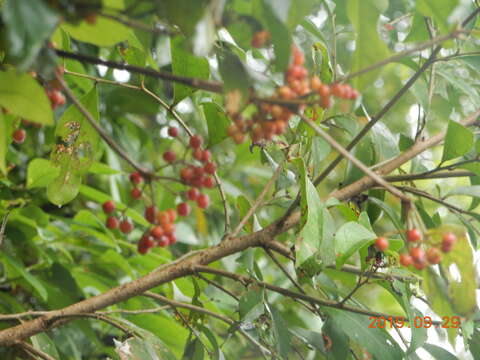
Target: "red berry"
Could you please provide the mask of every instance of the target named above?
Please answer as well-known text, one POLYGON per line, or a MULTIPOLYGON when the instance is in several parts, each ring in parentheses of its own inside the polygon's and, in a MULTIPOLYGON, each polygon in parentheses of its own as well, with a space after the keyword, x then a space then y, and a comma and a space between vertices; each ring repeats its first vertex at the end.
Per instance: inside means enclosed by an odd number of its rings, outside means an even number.
POLYGON ((457 240, 457 238, 455 234, 451 232, 450 232, 443 234, 441 248, 442 252, 446 253, 451 251, 453 247, 453 246, 457 240))
POLYGON ((303 65, 304 63, 304 56, 302 52, 296 47, 293 47, 293 63, 296 65, 303 65))
POLYGON ((190 139, 189 143, 192 148, 194 149, 199 148, 202 144, 203 141, 201 136, 197 135, 193 135, 190 139))
POLYGON ((165 225, 170 223, 170 217, 167 212, 168 211, 161 211, 156 214, 157 222, 164 227, 165 227, 165 225))
POLYGON ((194 176, 194 168, 190 166, 184 168, 182 168, 180 172, 181 179, 185 182, 189 183, 193 178, 194 176))
POLYGON ((407 230, 406 234, 408 243, 409 242, 417 242, 421 240, 422 239, 422 235, 420 231, 418 229, 414 228, 413 229, 407 230))
POLYGON ((144 215, 146 220, 153 224, 154 222, 155 224, 156 216, 156 207, 154 206, 150 206, 146 208, 145 211, 144 215))
POLYGON ((354 100, 358 98, 359 94, 357 90, 352 88, 350 94, 349 99, 354 100))
POLYGON ((216 166, 215 163, 211 162, 207 162, 204 167, 205 172, 209 174, 214 174, 216 170, 216 166))
POLYGON ((168 245, 169 243, 169 237, 165 235, 164 235, 157 241, 157 245, 161 247, 164 247, 168 245))
POLYGON ((166 212, 168 216, 171 223, 174 223, 177 217, 177 212, 173 209, 168 209, 166 212))
POLYGON ((155 244, 154 240, 151 235, 145 234, 144 234, 140 240, 137 247, 139 253, 143 254, 147 253, 149 249, 153 247, 155 244))
POLYGON ((204 180, 203 175, 202 177, 198 177, 193 179, 191 183, 192 185, 193 186, 198 188, 202 188, 203 186, 203 178, 204 180))
POLYGON ((450 232, 446 233, 445 233, 442 238, 442 245, 451 246, 452 246, 456 243, 457 239, 456 235, 454 233, 450 232))
POLYGON ((141 240, 139 241, 143 241, 144 244, 149 248, 153 247, 155 244, 153 237, 147 234, 146 234, 144 235, 143 235, 141 240))
POLYGON ((331 91, 333 95, 340 98, 344 98, 346 93, 345 90, 346 90, 344 86, 341 84, 336 83, 331 86, 331 91))
POLYGON ((172 137, 177 137, 178 135, 178 128, 174 127, 169 127, 168 130, 168 135, 172 137))
POLYGON ((426 257, 428 262, 433 265, 437 264, 441 262, 442 256, 440 251, 438 248, 432 247, 433 248, 429 248, 426 252, 426 257))
POLYGON ((23 129, 18 129, 16 130, 15 130, 12 136, 13 137, 13 141, 18 144, 22 144, 25 140, 26 136, 26 131, 23 129))
POLYGON ((133 225, 128 219, 124 219, 126 220, 121 221, 119 225, 120 231, 125 234, 126 234, 130 233, 133 229, 133 225))
POLYGON ((414 262, 422 260, 424 260, 425 256, 425 252, 419 247, 415 247, 410 249, 410 255, 412 258, 414 262))
POLYGON ((418 260, 414 260, 413 265, 417 270, 421 270, 425 268, 427 264, 424 258, 418 260))
POLYGON ((205 177, 203 180, 203 186, 210 189, 214 187, 215 187, 215 182, 214 178, 210 177, 205 177))
POLYGON ((163 154, 163 159, 168 163, 173 163, 176 159, 176 155, 173 151, 169 150, 163 154))
POLYGON ((106 221, 106 227, 113 230, 114 229, 118 228, 118 220, 117 218, 113 216, 109 216, 106 221))
POLYGON ((177 240, 175 234, 171 233, 173 234, 169 234, 167 235, 168 241, 168 245, 172 245, 176 243, 177 240))
POLYGON ((115 205, 113 201, 111 200, 104 202, 102 206, 104 212, 107 213, 112 213, 115 209, 115 205))
POLYGON ((138 188, 133 188, 131 191, 131 197, 134 199, 139 199, 142 195, 142 191, 138 188))
POLYGON ((313 91, 318 91, 322 84, 322 83, 318 76, 313 76, 310 80, 310 85, 313 91))
POLYGON ((291 99, 296 96, 295 95, 290 87, 286 86, 282 86, 278 88, 277 92, 280 97, 284 99, 291 99))
POLYGON ((400 263, 401 265, 406 267, 410 266, 413 262, 413 261, 412 257, 408 254, 407 253, 403 253, 401 254, 400 255, 400 263))
POLYGON ((187 194, 187 198, 192 201, 195 201, 198 197, 200 193, 197 188, 192 188, 188 190, 187 194))
POLYGON ((187 216, 190 212, 190 207, 187 202, 183 202, 177 205, 177 211, 180 216, 187 216))
POLYGON ((206 162, 210 161, 211 157, 211 154, 209 150, 203 150, 202 154, 202 158, 201 160, 202 162, 206 162))
POLYGON ((204 175, 205 171, 203 167, 199 166, 200 167, 194 167, 194 177, 198 178, 202 178, 204 175))
POLYGON ((205 209, 209 206, 209 204, 210 200, 208 195, 206 194, 200 194, 197 199, 197 204, 200 208, 205 209))
POLYGON ((203 150, 200 148, 198 148, 193 151, 193 156, 196 160, 201 161, 202 161, 203 155, 203 150))
POLYGON ((139 172, 134 172, 130 174, 129 178, 132 183, 136 185, 137 185, 142 182, 143 178, 139 172))
POLYGON ((389 244, 388 240, 384 237, 380 237, 376 239, 374 244, 376 249, 382 252, 388 249, 389 244))
POLYGON ((54 109, 65 104, 66 100, 64 95, 58 90, 54 89, 50 89, 48 90, 47 91, 47 95, 50 100, 52 108, 54 109))
POLYGON ((159 239, 164 235, 164 231, 162 227, 158 225, 154 227, 153 227, 150 232, 151 236, 158 240, 159 239))
POLYGON ((149 249, 150 248, 143 243, 144 242, 139 241, 137 245, 137 251, 141 254, 143 255, 147 253, 149 249))
POLYGON ((166 235, 173 234, 175 230, 175 225, 172 223, 167 223, 163 226, 164 230, 164 231, 166 235))

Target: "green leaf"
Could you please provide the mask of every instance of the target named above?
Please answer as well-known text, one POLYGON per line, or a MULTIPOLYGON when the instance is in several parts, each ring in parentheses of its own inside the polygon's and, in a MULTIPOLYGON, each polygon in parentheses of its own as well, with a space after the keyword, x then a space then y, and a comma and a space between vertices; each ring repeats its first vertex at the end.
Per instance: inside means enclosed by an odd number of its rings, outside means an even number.
MULTIPOLYGON (((354 156, 359 160, 366 166, 370 166, 376 163, 375 142, 370 135, 363 139, 360 143, 356 145, 353 151, 354 156)), ((345 179, 343 183, 346 185, 350 184, 358 180, 364 176, 364 172, 350 162, 347 164, 345 179)))
POLYGON ((217 57, 219 62, 219 71, 224 82, 225 91, 228 93, 235 91, 240 91, 244 100, 248 97, 248 92, 250 85, 250 78, 243 64, 237 55, 225 48, 221 48, 217 53, 217 57))
POLYGON ((24 266, 15 259, 1 251, 0 256, 3 260, 5 264, 11 267, 32 286, 35 291, 40 297, 43 301, 47 301, 48 294, 45 288, 40 281, 36 277, 32 275, 26 270, 24 266))
MULTIPOLYGON (((43 1, 31 0, 6 0, 1 11, 2 19, 6 26, 6 36, 8 43, 7 57, 9 61, 18 65, 20 71, 25 71, 31 66, 42 48, 59 21, 58 15, 51 10, 43 1)), ((6 83, 0 78, 0 88, 2 84, 4 85, 15 86, 14 82, 6 83)), ((30 109, 40 111, 30 104, 30 109)), ((0 94, 0 99, 4 96, 0 94)))
POLYGON ((427 17, 431 17, 442 33, 446 34, 449 30, 448 19, 457 5, 459 0, 417 0, 416 4, 416 8, 418 12, 427 17))
POLYGON ((120 356, 120 358, 126 358, 148 360, 164 359, 165 360, 173 360, 178 359, 170 351, 168 347, 157 337, 151 333, 144 330, 143 329, 141 337, 132 337, 121 343, 116 342, 116 351, 120 356))
POLYGON ((208 128, 209 145, 207 146, 209 147, 213 146, 223 141, 227 136, 227 129, 230 123, 228 118, 221 107, 215 103, 211 102, 201 104, 203 109, 208 128))
POLYGON ((46 95, 45 91, 35 79, 28 74, 18 74, 15 69, 10 69, 6 71, 0 71, 0 106, 4 107, 12 113, 30 121, 47 125, 53 124, 53 115, 50 103, 46 95))
POLYGON ((37 158, 30 161, 27 168, 27 188, 29 189, 41 187, 45 187, 54 179, 60 174, 60 169, 56 167, 48 160, 41 158, 37 158))
MULTIPOLYGON (((93 162, 97 149, 99 140, 99 135, 93 127, 78 109, 75 105, 71 105, 65 112, 56 127, 55 135, 61 138, 61 143, 57 145, 52 153, 51 158, 52 163, 61 170, 58 177, 48 184, 47 191, 47 196, 52 203, 61 206, 71 201, 77 196, 82 180, 82 176, 90 167, 93 162)), ((98 108, 98 97, 96 87, 95 87, 80 100, 82 104, 89 112, 92 116, 94 120, 98 122, 99 117, 98 108)))
POLYGON ((289 331, 288 332, 289 325, 283 318, 278 310, 273 307, 269 307, 270 312, 272 317, 273 327, 273 333, 276 339, 277 351, 280 355, 282 357, 286 359, 288 358, 288 354, 291 349, 291 345, 290 341, 291 337, 289 331))
POLYGON ((439 346, 431 344, 426 344, 422 347, 431 354, 435 359, 448 360, 458 360, 458 358, 452 354, 450 352, 439 346))
POLYGON ((451 190, 449 191, 445 197, 456 196, 468 196, 476 198, 480 198, 480 185, 474 185, 472 186, 463 186, 455 187, 451 190))
POLYGON ((450 160, 461 156, 471 151, 474 145, 474 136, 472 132, 468 129, 462 125, 454 121, 449 121, 443 150, 442 161, 450 160))
POLYGON ((343 265, 351 255, 377 237, 377 235, 358 223, 354 222, 347 222, 338 229, 335 236, 335 249, 337 257, 336 262, 337 269, 343 265))
POLYGON ((251 287, 249 290, 242 295, 239 301, 239 315, 242 320, 247 321, 252 321, 258 318, 260 315, 264 313, 264 306, 263 302, 264 298, 264 290, 261 288, 255 288, 251 287))
MULTIPOLYGON (((172 71, 176 75, 204 79, 208 79, 210 74, 209 64, 206 58, 194 56, 188 49, 189 44, 184 37, 178 36, 171 40, 172 71)), ((186 97, 191 95, 196 89, 179 83, 174 83, 174 103, 177 103, 186 97)))
POLYGON ((0 110, 0 170, 3 174, 7 173, 6 161, 6 157, 9 145, 12 141, 13 123, 13 119, 9 116, 5 116, 0 110))
POLYGON ((412 19, 412 22, 408 36, 406 37, 405 42, 424 42, 429 40, 429 35, 425 19, 422 15, 417 12, 415 12, 412 19))
MULTIPOLYGON (((265 22, 267 28, 271 34, 275 57, 275 67, 277 71, 282 72, 286 70, 289 64, 292 40, 290 32, 282 21, 277 17, 271 5, 266 0, 262 0, 262 18, 265 22)), ((275 8, 277 5, 274 5, 275 8)))
POLYGON ((333 78, 333 71, 330 60, 327 47, 323 43, 318 41, 312 45, 314 66, 315 66, 315 72, 319 77, 322 82, 327 83, 331 83, 333 78))
POLYGON ((197 24, 204 15, 208 2, 207 0, 200 0, 192 2, 191 0, 164 0, 157 3, 157 8, 159 11, 159 16, 167 19, 170 24, 178 26, 187 37, 192 36, 195 32, 197 24))
MULTIPOLYGON (((241 195, 237 197, 237 200, 236 205, 239 212, 239 216, 241 220, 246 214, 251 207, 250 203, 246 197, 242 195, 241 195)), ((244 226, 244 230, 250 233, 253 231, 253 217, 251 217, 246 223, 244 226)))
POLYGON ((77 40, 99 46, 106 47, 114 45, 130 38, 131 34, 131 30, 126 26, 113 20, 98 15, 95 25, 83 21, 77 24, 64 23, 61 28, 67 32, 71 37, 77 40))
POLYGON ((298 235, 295 248, 296 254, 296 266, 301 266, 306 260, 317 252, 320 248, 322 240, 323 224, 323 217, 321 216, 323 211, 323 206, 317 191, 315 187, 307 176, 305 166, 303 159, 295 159, 294 162, 299 169, 300 181, 300 193, 301 199, 300 203, 301 213, 300 229, 298 235))
POLYGON ((42 332, 32 337, 31 336, 32 345, 37 349, 51 356, 55 359, 59 359, 60 357, 54 342, 52 340, 46 333, 42 332))
POLYGON ((323 307, 322 310, 330 316, 335 326, 342 330, 345 336, 365 347, 369 353, 371 353, 375 359, 390 360, 394 360, 403 359, 404 354, 400 347, 385 329, 377 328, 369 328, 370 321, 368 316, 353 313, 336 309, 323 307))
MULTIPOLYGON (((351 72, 355 72, 375 63, 389 55, 388 49, 384 42, 380 39, 377 29, 378 20, 381 13, 381 9, 379 9, 379 4, 384 2, 376 0, 348 0, 347 13, 349 18, 355 29, 357 35, 355 52, 353 53, 352 60, 351 72)), ((374 70, 357 77, 352 80, 352 85, 361 91, 373 83, 379 74, 380 70, 374 70)))
MULTIPOLYGON (((288 19, 287 23, 290 30, 295 29, 296 26, 301 23, 306 16, 310 14, 314 7, 318 4, 316 0, 293 0, 289 8, 288 15, 288 19)), ((271 1, 272 5, 275 7, 278 0, 273 0, 275 1, 271 1)))

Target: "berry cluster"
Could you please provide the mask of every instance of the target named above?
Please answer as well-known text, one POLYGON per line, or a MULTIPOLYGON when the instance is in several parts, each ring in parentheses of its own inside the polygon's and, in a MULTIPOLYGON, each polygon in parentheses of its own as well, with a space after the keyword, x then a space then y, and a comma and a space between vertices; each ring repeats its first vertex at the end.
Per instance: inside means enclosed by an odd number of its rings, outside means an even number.
MULTIPOLYGON (((239 115, 234 115, 234 120, 227 130, 227 134, 238 144, 242 143, 245 140, 246 134, 250 134, 253 143, 258 143, 264 140, 268 141, 272 140, 274 136, 284 134, 288 127, 288 122, 294 113, 289 108, 275 103, 275 99, 290 100, 296 99, 314 92, 320 96, 320 103, 323 108, 329 108, 332 103, 332 96, 344 99, 356 99, 359 95, 357 91, 347 84, 336 83, 332 85, 323 84, 317 76, 309 78, 308 71, 304 66, 305 60, 303 53, 297 47, 293 46, 292 51, 292 61, 285 73, 284 85, 277 88, 276 94, 272 99, 272 103, 263 102, 260 107, 259 111, 250 119, 246 120, 239 115)), ((259 44, 265 35, 263 32, 257 32, 251 43, 259 44)))
MULTIPOLYGON (((183 164, 179 171, 180 182, 190 188, 181 194, 183 201, 178 204, 175 209, 171 208, 162 211, 153 205, 145 206, 144 218, 153 226, 146 230, 138 243, 138 253, 145 254, 151 248, 155 246, 163 247, 174 244, 177 240, 175 234, 175 223, 177 216, 188 216, 192 210, 188 201, 196 202, 197 206, 202 209, 206 209, 210 203, 209 195, 199 192, 203 188, 212 189, 216 183, 213 176, 216 170, 216 164, 212 161, 210 151, 202 148, 203 139, 198 135, 191 135, 188 145, 192 155, 192 162, 186 162, 185 160, 177 161, 176 153, 172 150, 168 150, 163 153, 162 157, 168 166, 174 166, 178 164, 183 164)), ((104 211, 107 215, 106 226, 110 229, 119 229, 122 233, 127 234, 133 230, 133 224, 123 213, 119 216, 114 216, 115 204, 110 199, 102 205, 104 211)), ((129 178, 133 186, 130 192, 131 200, 137 200, 142 198, 143 192, 140 186, 145 180, 139 172, 132 172, 129 178)), ((171 126, 168 130, 168 136, 175 138, 179 135, 178 128, 171 126)))
POLYGON ((456 234, 449 232, 443 234, 441 243, 439 248, 435 246, 431 246, 426 249, 426 251, 422 248, 423 238, 421 232, 415 228, 407 230, 406 234, 409 250, 409 252, 400 254, 400 264, 406 267, 413 265, 416 269, 421 270, 425 268, 428 264, 432 265, 439 264, 442 259, 442 253, 447 253, 451 251, 457 240, 456 234))
MULTIPOLYGON (((408 253, 404 253, 400 254, 400 265, 407 267, 413 265, 416 269, 421 270, 425 268, 428 264, 432 265, 439 264, 442 259, 442 253, 449 253, 458 239, 454 233, 450 232, 443 234, 442 240, 440 248, 433 246, 427 248, 426 251, 422 248, 423 238, 421 233, 417 228, 413 228, 406 231, 407 242, 410 249, 408 253)), ((377 251, 383 252, 387 250, 389 246, 388 238, 383 237, 378 237, 375 241, 374 245, 377 251)))

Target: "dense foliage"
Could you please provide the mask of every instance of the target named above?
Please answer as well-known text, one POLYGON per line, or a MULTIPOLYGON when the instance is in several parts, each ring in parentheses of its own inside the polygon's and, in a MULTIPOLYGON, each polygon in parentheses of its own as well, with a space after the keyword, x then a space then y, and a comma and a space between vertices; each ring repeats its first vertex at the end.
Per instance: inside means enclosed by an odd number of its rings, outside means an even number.
POLYGON ((0 0, 0 359, 382 359, 480 359, 480 334, 475 260, 480 237, 480 146, 477 117, 480 113, 480 4, 469 0, 0 0))

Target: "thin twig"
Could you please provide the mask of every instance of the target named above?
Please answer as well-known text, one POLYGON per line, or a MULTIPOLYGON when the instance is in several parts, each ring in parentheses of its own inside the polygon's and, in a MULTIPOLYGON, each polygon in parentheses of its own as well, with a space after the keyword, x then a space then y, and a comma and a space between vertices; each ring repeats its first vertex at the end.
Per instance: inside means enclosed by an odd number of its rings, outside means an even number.
POLYGON ((387 181, 392 182, 401 182, 418 180, 433 179, 451 178, 458 177, 473 177, 477 175, 471 171, 463 170, 458 170, 456 171, 446 171, 432 172, 412 174, 406 174, 386 176, 383 178, 387 181))
POLYGON ((233 298, 238 302, 239 300, 239 298, 234 294, 230 291, 221 285, 216 282, 209 279, 199 273, 194 274, 199 278, 211 285, 215 287, 228 295, 233 298))

